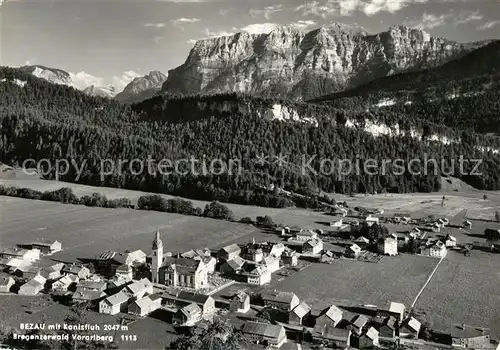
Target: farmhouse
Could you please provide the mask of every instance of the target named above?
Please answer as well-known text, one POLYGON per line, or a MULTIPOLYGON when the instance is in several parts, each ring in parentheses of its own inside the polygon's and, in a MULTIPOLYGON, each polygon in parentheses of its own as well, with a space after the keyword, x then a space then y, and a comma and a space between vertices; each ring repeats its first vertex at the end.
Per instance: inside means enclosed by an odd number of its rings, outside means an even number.
POLYGON ((43 239, 36 242, 30 243, 31 249, 38 249, 41 253, 46 254, 52 254, 58 252, 62 250, 62 245, 59 241, 55 240, 51 240, 43 239))
POLYGON ((122 312, 126 311, 128 302, 128 296, 125 292, 120 292, 106 298, 99 302, 99 313, 114 315, 122 312))
POLYGON ((284 265, 291 266, 296 266, 298 263, 298 257, 296 252, 290 249, 287 249, 281 256, 281 258, 283 262, 284 265))
POLYGON ((177 298, 182 304, 187 305, 192 303, 196 303, 201 309, 203 314, 207 314, 213 312, 215 309, 215 300, 210 296, 198 293, 194 293, 185 291, 178 292, 177 298))
POLYGON ((225 274, 236 274, 240 273, 245 263, 245 261, 240 257, 238 256, 233 259, 229 260, 226 260, 220 267, 220 273, 225 274))
POLYGON ((7 259, 16 259, 27 262, 33 262, 39 259, 40 257, 40 251, 37 249, 31 249, 31 250, 15 247, 17 248, 12 248, 4 250, 5 251, 0 252, 0 258, 7 259))
POLYGON ((338 207, 335 207, 331 209, 330 214, 332 215, 344 217, 347 216, 348 212, 346 209, 338 207))
POLYGON ((283 243, 270 242, 267 242, 260 244, 260 248, 263 250, 264 256, 273 256, 278 258, 282 255, 285 250, 285 247, 283 243))
POLYGON ((420 331, 421 325, 421 323, 413 317, 408 318, 402 322, 399 328, 399 336, 404 338, 417 339, 420 331))
POLYGON ((22 265, 16 268, 15 266, 8 270, 13 274, 19 277, 21 277, 25 279, 31 279, 38 275, 40 275, 40 268, 26 264, 22 264, 22 265))
POLYGON ((250 297, 245 292, 241 291, 233 296, 231 299, 229 306, 229 310, 233 312, 245 313, 249 311, 250 309, 250 297))
POLYGON ((406 308, 404 304, 395 302, 390 302, 386 307, 380 308, 377 311, 378 316, 383 317, 387 317, 391 316, 395 318, 397 320, 396 321, 400 322, 404 319, 406 308))
POLYGON ((445 239, 445 245, 447 248, 450 247, 455 247, 457 245, 457 241, 455 237, 449 234, 448 234, 445 239))
POLYGON ((341 231, 346 229, 349 225, 344 222, 342 218, 336 218, 338 219, 334 219, 331 223, 330 221, 330 227, 335 231, 341 231))
POLYGON ((323 249, 323 242, 319 239, 311 239, 307 241, 306 241, 302 247, 302 252, 306 254, 319 254, 323 249))
POLYGON ((163 262, 159 272, 159 283, 170 286, 181 287, 185 287, 194 289, 205 288, 208 284, 208 272, 206 266, 203 261, 183 258, 168 257, 163 262))
POLYGON ((322 332, 315 338, 321 343, 329 348, 338 349, 346 349, 350 347, 351 330, 349 330, 336 328, 331 326, 326 326, 322 332))
POLYGON ((15 283, 14 279, 12 277, 8 276, 0 276, 0 293, 6 293, 10 292, 10 290, 15 283))
POLYGON ((452 345, 454 346, 466 348, 490 348, 490 330, 487 328, 475 327, 463 324, 452 324, 451 329, 452 345))
POLYGON ((350 258, 354 258, 354 259, 358 258, 361 253, 361 249, 357 244, 353 244, 347 248, 344 253, 346 257, 350 258))
POLYGON ((48 280, 53 280, 59 278, 61 275, 61 270, 63 269, 64 265, 63 263, 59 263, 46 267, 42 268, 39 273, 45 278, 48 280))
POLYGON ((439 233, 441 231, 441 227, 439 223, 436 222, 432 224, 429 227, 429 229, 433 232, 439 233))
POLYGON ((301 325, 309 318, 311 313, 311 309, 307 303, 303 301, 298 305, 291 311, 290 312, 288 316, 289 323, 293 325, 301 325))
POLYGON ((185 306, 177 311, 174 315, 172 319, 172 324, 178 326, 191 326, 202 319, 202 311, 200 307, 195 303, 190 304, 185 306))
POLYGON ((363 328, 367 323, 368 322, 368 318, 366 316, 362 315, 355 315, 351 320, 350 322, 349 329, 351 329, 355 334, 360 335, 362 334, 363 328))
POLYGON ((98 302, 104 298, 107 297, 106 293, 99 291, 94 291, 81 289, 77 289, 77 291, 73 294, 72 298, 73 302, 77 303, 86 302, 94 302, 92 303, 98 302))
POLYGON ((123 265, 118 266, 115 273, 115 277, 120 279, 131 280, 132 280, 133 276, 133 269, 131 265, 125 264, 121 264, 123 265))
POLYGON ((328 326, 332 327, 336 327, 342 320, 343 316, 343 312, 337 306, 333 305, 323 310, 322 310, 315 320, 315 327, 314 327, 317 332, 323 332, 324 328, 328 326))
POLYGON ((135 301, 129 305, 128 310, 129 313, 135 315, 142 317, 146 316, 160 308, 161 308, 161 297, 158 295, 149 295, 135 301))
POLYGON ((363 236, 361 236, 354 240, 354 241, 360 248, 365 249, 370 244, 370 240, 367 238, 363 236))
POLYGON ((317 237, 317 233, 309 229, 302 229, 298 232, 297 232, 293 238, 293 240, 304 242, 306 242, 311 239, 316 239, 317 237))
POLYGON ((285 329, 281 326, 263 323, 248 322, 243 325, 241 331, 248 337, 254 341, 259 343, 263 342, 274 348, 279 348, 285 343, 287 339, 285 329))
POLYGON ((82 280, 76 285, 77 290, 94 291, 100 291, 102 292, 106 290, 107 284, 106 282, 102 281, 82 280))
POLYGON ((131 301, 137 300, 142 298, 146 295, 151 294, 153 294, 153 286, 150 281, 146 279, 141 279, 143 280, 133 282, 133 283, 126 285, 123 291, 128 297, 131 301))
POLYGON ((398 246, 397 237, 391 235, 391 236, 384 238, 379 239, 377 246, 378 250, 379 253, 384 255, 395 256, 398 254, 398 246))
POLYGON ((106 251, 93 258, 79 258, 79 260, 85 264, 92 264, 95 268, 95 272, 104 276, 111 277, 115 275, 117 268, 121 265, 125 263, 125 257, 121 256, 116 252, 112 251, 106 251))
POLYGON ((398 324, 397 320, 393 316, 389 316, 384 319, 384 320, 382 324, 379 329, 379 335, 382 337, 390 338, 394 338, 396 336, 396 332, 398 324))
POLYGON ((379 219, 378 217, 374 217, 370 214, 365 218, 365 222, 369 227, 375 224, 379 225, 379 219))
POLYGON ((288 312, 294 309, 300 302, 298 297, 294 293, 290 292, 275 291, 271 291, 263 294, 264 305, 279 309, 283 311, 288 312))
POLYGON ((221 261, 226 261, 231 260, 239 256, 241 252, 241 248, 236 244, 232 244, 227 246, 220 249, 218 253, 218 259, 221 261))
POLYGON ((420 248, 420 254, 425 256, 438 257, 443 257, 446 253, 446 247, 444 243, 438 240, 428 239, 420 248))
POLYGON ((264 259, 263 264, 270 273, 276 272, 280 267, 279 262, 279 258, 273 256, 269 256, 265 258, 264 259))
POLYGON ((325 252, 324 250, 320 257, 320 262, 323 263, 332 263, 335 257, 334 256, 333 252, 326 250, 325 252))
POLYGON ((260 262, 263 260, 264 256, 263 250, 260 248, 258 244, 252 243, 250 243, 242 247, 241 252, 241 258, 254 262, 260 262))
POLYGON ((38 275, 21 286, 18 292, 18 294, 22 295, 31 296, 37 295, 39 292, 43 290, 46 282, 45 278, 39 275, 38 275))
POLYGON ((270 282, 271 280, 271 273, 266 267, 261 265, 262 266, 257 266, 252 269, 251 270, 251 271, 245 273, 247 277, 247 283, 257 285, 263 285, 270 282))
POLYGON ((379 345, 379 334, 378 332, 375 328, 371 327, 359 338, 359 349, 371 348, 375 347, 379 345))
POLYGON ((89 277, 90 275, 90 270, 84 266, 72 264, 73 265, 67 265, 61 270, 62 274, 69 274, 77 276, 80 279, 84 279, 89 277))
POLYGON ((79 279, 76 275, 66 275, 55 281, 52 285, 52 289, 57 292, 67 292, 70 286, 75 283, 78 283, 79 279))

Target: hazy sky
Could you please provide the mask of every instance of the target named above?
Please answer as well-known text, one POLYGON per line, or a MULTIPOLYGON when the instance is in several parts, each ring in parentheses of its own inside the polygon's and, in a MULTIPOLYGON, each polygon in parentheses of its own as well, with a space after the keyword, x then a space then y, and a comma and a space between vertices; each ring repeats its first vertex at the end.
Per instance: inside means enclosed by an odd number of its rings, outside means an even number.
POLYGON ((434 35, 462 42, 494 38, 500 38, 500 0, 332 0, 304 1, 224 0, 216 1, 186 0, 4 0, 0 8, 0 65, 19 66, 26 64, 40 64, 61 69, 84 76, 83 72, 89 73, 107 83, 124 84, 137 75, 156 70, 166 72, 182 63, 187 56, 195 39, 228 34, 243 30, 251 32, 267 32, 279 25, 294 25, 311 29, 334 22, 357 25, 369 32, 385 31, 391 24, 397 25, 402 24, 423 29, 434 35))

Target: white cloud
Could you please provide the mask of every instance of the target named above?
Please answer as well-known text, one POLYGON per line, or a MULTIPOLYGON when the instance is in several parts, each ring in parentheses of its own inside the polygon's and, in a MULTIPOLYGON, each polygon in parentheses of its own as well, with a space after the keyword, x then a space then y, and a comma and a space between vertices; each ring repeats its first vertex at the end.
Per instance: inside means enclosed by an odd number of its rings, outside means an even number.
POLYGON ((128 71, 126 71, 120 76, 114 76, 112 79, 112 84, 115 88, 117 92, 121 91, 134 79, 138 77, 143 76, 142 75, 132 70, 128 71))
POLYGON ((419 19, 415 19, 407 21, 406 20, 404 24, 410 27, 421 30, 430 29, 444 25, 448 19, 454 16, 454 14, 450 13, 438 15, 431 14, 424 12, 423 16, 419 19))
POLYGON ((500 24, 500 20, 495 20, 487 22, 482 25, 477 27, 477 29, 483 31, 483 30, 487 30, 492 28, 495 27, 500 24))
POLYGON ((313 20, 300 20, 296 22, 291 24, 291 26, 301 30, 317 24, 317 22, 313 20))
POLYGON ((265 19, 269 20, 272 14, 278 12, 283 11, 282 7, 284 6, 280 4, 281 5, 274 5, 268 6, 263 9, 251 9, 249 12, 252 17, 264 16, 265 19))
POLYGON ((276 23, 257 23, 255 24, 251 24, 244 27, 240 28, 241 30, 249 33, 250 34, 260 34, 264 33, 267 34, 278 27, 280 26, 276 23))
POLYGON ((197 18, 186 18, 182 17, 171 21, 173 24, 175 26, 183 30, 184 30, 183 24, 192 24, 201 21, 201 19, 197 18))
POLYGON ((474 21, 482 20, 483 19, 483 15, 477 10, 478 11, 465 11, 461 10, 459 14, 457 19, 454 24, 457 25, 466 24, 471 22, 474 21))
POLYGON ((103 86, 104 84, 104 78, 100 77, 96 77, 83 71, 75 73, 69 73, 74 85, 76 89, 82 90, 90 86, 94 85, 99 86, 103 86))
POLYGON ((166 23, 145 23, 144 26, 146 27, 163 28, 166 26, 166 23))

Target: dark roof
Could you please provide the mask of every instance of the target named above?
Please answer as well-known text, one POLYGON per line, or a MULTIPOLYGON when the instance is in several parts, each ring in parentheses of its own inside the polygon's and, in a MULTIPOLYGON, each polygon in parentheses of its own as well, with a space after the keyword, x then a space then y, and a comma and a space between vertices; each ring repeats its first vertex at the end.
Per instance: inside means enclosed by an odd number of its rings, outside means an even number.
POLYGON ((311 309, 308 304, 304 301, 301 302, 301 303, 294 308, 291 312, 295 314, 299 317, 301 318, 308 314, 311 310, 311 309))
POLYGON ((195 303, 192 303, 180 309, 178 311, 189 317, 197 313, 201 313, 202 311, 200 307, 195 303))
POLYGON ((271 301, 290 304, 294 298, 298 298, 297 297, 293 292, 271 291, 271 292, 265 293, 263 296, 263 300, 271 301))
POLYGON ((326 326, 323 332, 323 337, 330 340, 347 342, 349 340, 351 333, 351 331, 349 330, 337 328, 330 326, 326 326))
POLYGON ((362 315, 355 315, 351 320, 351 324, 355 325, 357 328, 361 328, 365 326, 368 321, 368 319, 366 316, 362 315))
POLYGON ((451 334, 452 338, 471 338, 483 336, 490 335, 490 329, 486 328, 479 327, 475 327, 463 324, 452 324, 451 329, 451 334))
POLYGON ((382 326, 386 326, 393 330, 395 330, 397 325, 397 320, 392 316, 386 317, 383 323, 382 326))
POLYGON ((340 310, 337 306, 333 305, 323 310, 322 311, 318 317, 325 316, 329 318, 334 321, 339 322, 342 320, 343 314, 342 310, 340 310))
POLYGON ((176 265, 176 269, 179 270, 179 269, 193 272, 197 269, 201 261, 187 258, 167 257, 166 257, 162 264, 162 268, 169 267, 173 265, 176 265))
POLYGON ((241 251, 240 247, 236 244, 233 244, 226 246, 219 250, 227 253, 239 252, 241 251))
POLYGON ((268 338, 278 339, 280 334, 285 329, 281 326, 264 323, 247 322, 243 325, 242 330, 244 333, 256 335, 268 338))
POLYGON ((177 298, 184 301, 193 302, 199 304, 204 304, 207 300, 211 299, 211 296, 203 294, 190 292, 186 291, 180 291, 177 296, 177 298))

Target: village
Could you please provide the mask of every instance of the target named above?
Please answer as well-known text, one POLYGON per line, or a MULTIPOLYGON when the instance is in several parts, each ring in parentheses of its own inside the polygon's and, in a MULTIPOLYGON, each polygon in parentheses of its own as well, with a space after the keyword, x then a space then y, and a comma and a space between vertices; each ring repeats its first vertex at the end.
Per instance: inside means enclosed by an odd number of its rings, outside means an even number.
MULTIPOLYGON (((169 252, 163 243, 160 229, 151 234, 151 251, 129 250, 122 252, 106 251, 91 257, 79 257, 72 263, 51 260, 52 255, 64 249, 63 242, 42 239, 36 242, 24 243, 0 252, 0 293, 26 296, 49 295, 59 303, 66 305, 83 305, 98 313, 112 315, 122 314, 137 318, 153 317, 172 324, 180 334, 197 327, 200 322, 218 317, 227 319, 256 345, 278 349, 323 348, 343 349, 390 348, 392 344, 417 348, 430 344, 445 349, 454 347, 459 348, 499 349, 489 329, 481 326, 464 324, 461 320, 449 325, 451 330, 446 338, 433 337, 433 330, 423 326, 412 306, 393 300, 384 305, 371 305, 368 299, 365 305, 349 308, 333 304, 319 310, 292 292, 277 290, 271 286, 276 279, 284 280, 314 264, 336 264, 339 259, 356 260, 369 264, 378 262, 382 259, 395 259, 402 254, 411 254, 438 261, 445 259, 450 250, 467 258, 474 248, 471 244, 462 244, 451 234, 441 235, 443 230, 472 230, 472 222, 467 220, 457 223, 443 217, 412 218, 404 215, 383 216, 384 209, 349 208, 345 205, 337 204, 326 212, 325 229, 293 228, 282 226, 266 227, 270 240, 228 245, 216 250, 202 247, 184 252, 169 252), (404 228, 390 231, 383 225, 389 225, 404 228)), ((485 249, 493 253, 500 251, 500 230, 488 229, 483 234, 487 239, 485 249)))

